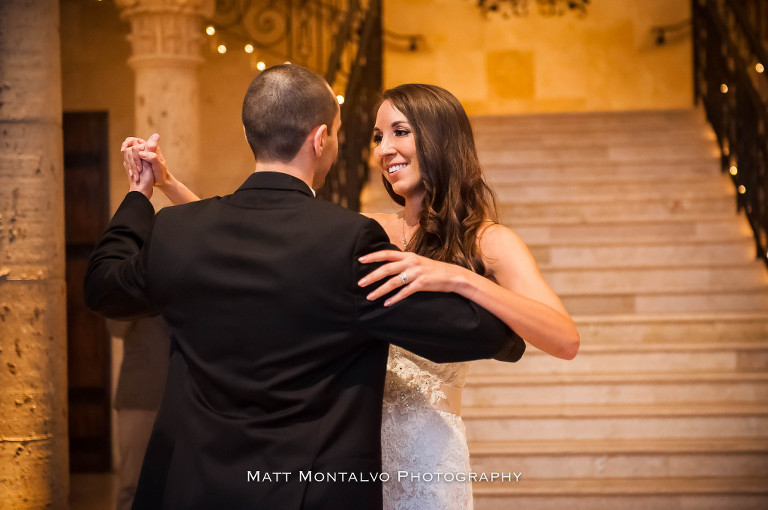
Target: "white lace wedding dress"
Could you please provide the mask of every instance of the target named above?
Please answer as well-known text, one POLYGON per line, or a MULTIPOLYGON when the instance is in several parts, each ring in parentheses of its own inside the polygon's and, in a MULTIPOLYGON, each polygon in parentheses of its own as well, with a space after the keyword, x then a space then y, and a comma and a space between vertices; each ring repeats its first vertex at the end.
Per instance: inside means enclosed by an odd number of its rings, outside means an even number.
POLYGON ((469 510, 473 509, 471 481, 456 481, 456 475, 467 477, 470 471, 465 428, 459 415, 461 389, 464 385, 469 363, 435 363, 392 345, 389 354, 383 403, 382 428, 382 470, 390 475, 389 481, 383 483, 384 510, 469 510))

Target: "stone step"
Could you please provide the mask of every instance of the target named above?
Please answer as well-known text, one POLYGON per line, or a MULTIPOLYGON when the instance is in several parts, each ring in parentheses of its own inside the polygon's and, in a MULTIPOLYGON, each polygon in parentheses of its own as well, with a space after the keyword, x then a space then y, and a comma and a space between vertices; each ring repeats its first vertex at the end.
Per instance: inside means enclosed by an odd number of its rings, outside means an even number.
POLYGON ((763 312, 768 310, 768 287, 762 286, 749 287, 743 286, 733 286, 729 288, 717 289, 713 287, 696 290, 656 292, 647 291, 617 292, 605 291, 573 294, 563 293, 559 296, 568 311, 572 314, 625 314, 638 313, 643 314, 666 313, 674 314, 685 313, 700 313, 763 312))
POLYGON ((480 115, 469 118, 478 136, 487 130, 494 132, 515 130, 526 133, 540 131, 544 134, 562 132, 573 133, 576 137, 587 132, 601 132, 661 130, 665 131, 696 126, 706 129, 705 117, 701 111, 693 109, 686 110, 662 110, 607 112, 571 112, 551 114, 550 113, 498 116, 490 115, 484 116, 480 115))
POLYGON ((691 147, 711 146, 716 144, 716 138, 713 131, 697 126, 665 130, 644 130, 605 132, 586 132, 577 137, 569 132, 527 132, 484 129, 476 131, 476 147, 479 152, 491 151, 501 149, 524 149, 530 147, 546 148, 556 150, 563 148, 576 148, 588 146, 609 147, 646 146, 676 146, 688 151, 691 147))
POLYGON ((660 266, 684 265, 695 266, 729 263, 742 263, 755 260, 755 243, 750 234, 724 239, 697 240, 663 239, 627 239, 625 235, 614 239, 566 241, 556 239, 546 243, 528 243, 530 250, 541 269, 580 267, 588 268, 609 267, 660 266))
POLYGON ((704 343, 691 342, 647 344, 640 343, 588 344, 582 343, 579 353, 575 359, 568 361, 556 358, 530 346, 521 360, 513 364, 503 363, 493 360, 477 360, 471 366, 471 372, 474 376, 524 376, 538 374, 578 374, 591 375, 640 374, 689 373, 693 376, 703 372, 752 372, 768 370, 768 340, 748 341, 735 341, 704 343))
POLYGON ((733 477, 722 474, 716 477, 679 477, 595 479, 580 478, 572 479, 526 480, 521 477, 520 482, 501 485, 480 482, 473 484, 475 510, 508 510, 512 508, 522 510, 650 510, 765 510, 768 506, 768 486, 764 477, 733 477))
POLYGON ((743 342, 758 341, 768 339, 768 314, 763 313, 749 314, 738 313, 734 314, 721 314, 695 314, 681 315, 663 314, 641 315, 637 314, 627 315, 577 315, 573 317, 578 329, 583 345, 615 345, 627 343, 652 344, 679 344, 690 342, 703 344, 734 341, 743 342))
POLYGON ((513 223, 506 224, 512 229, 528 244, 547 244, 553 242, 603 242, 609 240, 616 242, 622 241, 636 242, 640 240, 650 241, 695 240, 723 240, 751 236, 751 230, 745 218, 738 217, 704 220, 699 221, 680 219, 670 219, 664 222, 622 221, 596 221, 590 224, 541 226, 517 225, 513 223))
POLYGON ((698 477, 739 476, 768 476, 768 438, 741 439, 704 438, 700 439, 650 440, 571 440, 533 441, 523 440, 501 441, 481 441, 469 444, 472 470, 478 473, 505 473, 511 470, 520 474, 520 481, 555 479, 602 478, 610 479, 619 478, 698 477))
POLYGON ((540 164, 541 162, 574 164, 579 165, 603 162, 601 161, 651 164, 664 164, 668 165, 680 162, 703 164, 719 156, 719 149, 711 146, 703 149, 682 152, 673 147, 658 149, 637 147, 633 148, 611 148, 589 147, 564 149, 560 150, 532 149, 485 151, 478 155, 481 166, 506 164, 512 161, 517 165, 526 164, 540 164))
POLYGON ((707 179, 696 178, 686 181, 679 181, 673 184, 659 180, 605 182, 601 184, 560 182, 556 183, 528 184, 516 183, 510 184, 498 183, 493 187, 499 201, 520 201, 524 203, 538 203, 561 202, 574 203, 607 202, 620 203, 625 200, 678 199, 734 197, 735 189, 731 181, 723 175, 707 179))
POLYGON ((530 140, 535 134, 524 137, 510 136, 495 138, 484 137, 477 142, 478 153, 491 157, 497 154, 521 154, 533 151, 540 153, 553 153, 580 154, 587 149, 603 151, 609 160, 626 160, 628 155, 642 154, 655 159, 668 158, 671 154, 678 153, 673 159, 681 159, 677 156, 698 157, 703 154, 708 154, 714 157, 719 155, 719 147, 715 141, 701 137, 691 139, 673 138, 667 140, 664 133, 658 132, 656 139, 636 140, 631 133, 621 133, 610 137, 597 134, 589 135, 577 142, 568 140, 568 135, 555 137, 548 143, 541 143, 535 140, 530 140))
POLYGON ((543 224, 548 225, 563 225, 583 223, 595 223, 612 219, 616 221, 626 221, 661 222, 670 219, 692 221, 709 218, 737 218, 736 201, 733 196, 722 195, 718 197, 706 198, 662 198, 650 200, 629 200, 625 202, 604 202, 596 201, 591 203, 565 202, 548 202, 544 203, 507 201, 498 204, 499 220, 504 224, 527 225, 543 224))
POLYGON ((656 404, 554 405, 521 406, 463 407, 462 414, 469 441, 498 441, 524 438, 533 440, 572 439, 667 439, 719 437, 726 438, 755 438, 768 436, 768 405, 761 403, 695 404, 689 403, 656 404))
POLYGON ((600 193, 568 194, 561 190, 556 192, 561 196, 547 200, 534 194, 528 189, 517 195, 515 185, 497 187, 496 202, 502 221, 513 222, 520 219, 535 218, 549 218, 570 223, 592 219, 616 217, 629 219, 641 216, 654 216, 662 218, 677 217, 688 214, 731 216, 737 214, 736 201, 736 192, 731 183, 721 189, 708 191, 699 187, 701 194, 676 195, 665 192, 640 195, 645 192, 638 188, 636 193, 629 194, 621 199, 614 195, 604 195, 600 193))
POLYGON ((531 374, 487 375, 470 375, 462 394, 462 404, 469 407, 500 405, 505 406, 539 404, 599 404, 619 401, 628 404, 670 403, 759 402, 768 405, 768 372, 668 372, 658 373, 627 373, 605 374, 581 373, 559 374, 543 373, 531 374))
POLYGON ((745 287, 759 285, 768 285, 768 271, 761 261, 728 265, 687 267, 683 266, 663 267, 656 266, 623 268, 570 268, 544 269, 541 274, 557 294, 566 294, 600 292, 620 293, 675 291, 706 288, 724 289, 733 286, 745 287))
POLYGON ((641 135, 650 136, 668 133, 684 133, 691 132, 703 137, 712 137, 712 128, 703 121, 682 118, 672 119, 627 119, 619 117, 607 117, 581 120, 575 123, 573 119, 555 119, 549 123, 547 119, 537 119, 522 115, 508 117, 489 122, 476 118, 470 119, 476 140, 481 142, 488 137, 495 138, 535 137, 544 138, 551 137, 555 138, 566 137, 576 138, 587 137, 627 135, 641 135))
MULTIPOLYGON (((629 231, 638 224, 649 232, 645 240, 649 242, 657 240, 653 235, 656 230, 647 230, 656 226, 661 226, 667 228, 664 232, 677 229, 683 224, 703 225, 705 229, 709 229, 707 235, 713 236, 734 235, 744 236, 743 231, 738 225, 747 221, 744 217, 732 210, 724 213, 711 212, 680 214, 641 214, 637 215, 621 214, 614 216, 609 215, 594 217, 587 221, 580 221, 576 218, 566 216, 546 217, 515 217, 504 215, 500 217, 500 223, 509 226, 513 231, 543 227, 544 228, 577 227, 586 226, 600 234, 601 227, 612 228, 626 226, 629 231), (731 221, 736 229, 722 225, 726 221, 731 221)), ((597 242, 601 239, 593 237, 585 241, 597 242)), ((539 228, 536 233, 541 233, 539 228)))
MULTIPOLYGON (((530 162, 505 161, 485 164, 483 168, 484 174, 491 183, 540 182, 590 182, 596 184, 626 180, 651 179, 666 179, 671 183, 696 177, 710 178, 721 174, 719 156, 695 162, 676 162, 672 164, 651 159, 641 162, 596 161, 585 164, 569 162, 554 162, 550 161, 530 162)), ((376 174, 376 185, 381 181, 376 174)))

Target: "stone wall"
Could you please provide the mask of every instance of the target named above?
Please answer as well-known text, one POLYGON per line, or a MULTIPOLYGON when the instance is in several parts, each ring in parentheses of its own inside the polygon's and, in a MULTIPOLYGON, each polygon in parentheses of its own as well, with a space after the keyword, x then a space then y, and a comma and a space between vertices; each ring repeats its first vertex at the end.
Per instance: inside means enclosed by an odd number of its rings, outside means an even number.
POLYGON ((67 391, 66 375, 66 327, 62 133, 61 128, 61 82, 59 52, 59 13, 56 0, 3 0, 0 4, 0 509, 66 509, 68 496, 67 391))
POLYGON ((689 28, 670 36, 666 45, 656 46, 652 26, 675 24, 690 17, 690 2, 686 0, 592 0, 588 16, 581 19, 571 12, 563 17, 543 18, 533 7, 527 17, 505 17, 492 13, 486 18, 473 0, 386 0, 384 4, 385 27, 395 33, 421 35, 418 52, 409 52, 407 47, 390 38, 385 51, 385 87, 407 82, 433 83, 447 88, 459 98, 469 113, 480 114, 685 108, 692 106, 692 54, 689 28))

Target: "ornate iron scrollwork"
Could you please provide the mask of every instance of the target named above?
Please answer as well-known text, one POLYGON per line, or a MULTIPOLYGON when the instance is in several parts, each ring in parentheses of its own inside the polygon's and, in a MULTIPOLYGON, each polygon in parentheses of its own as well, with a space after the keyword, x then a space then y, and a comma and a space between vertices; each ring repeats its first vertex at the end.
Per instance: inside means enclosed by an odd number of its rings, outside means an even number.
MULTIPOLYGON (((587 15, 590 0, 535 0, 537 10, 540 15, 549 17, 558 16, 562 16, 569 12, 574 12, 581 17, 587 15)), ((529 15, 530 11, 530 0, 478 0, 477 4, 486 14, 490 12, 497 12, 505 16, 512 16, 523 17, 529 15)))
POLYGON ((218 31, 224 32, 228 38, 252 45, 252 49, 276 62, 290 61, 322 73, 338 95, 354 99, 341 106, 342 124, 338 161, 326 179, 326 184, 320 192, 321 196, 351 209, 358 210, 360 205, 359 196, 366 178, 370 135, 373 124, 373 109, 382 86, 382 55, 381 0, 217 0, 215 16, 209 22, 218 31))

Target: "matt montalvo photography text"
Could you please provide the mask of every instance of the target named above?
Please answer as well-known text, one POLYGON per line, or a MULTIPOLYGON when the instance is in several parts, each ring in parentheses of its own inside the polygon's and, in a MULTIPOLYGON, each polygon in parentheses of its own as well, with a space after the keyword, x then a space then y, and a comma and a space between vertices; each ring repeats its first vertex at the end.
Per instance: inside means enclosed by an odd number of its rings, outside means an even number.
MULTIPOLYGON (((393 478, 386 472, 323 472, 315 471, 281 472, 255 471, 247 470, 247 483, 263 483, 286 482, 297 480, 301 482, 320 482, 353 483, 388 482, 393 478)), ((413 482, 429 483, 434 482, 457 482, 464 483, 468 481, 473 482, 519 482, 523 473, 507 472, 478 473, 474 472, 420 472, 398 471, 395 477, 398 482, 405 480, 413 482)))

